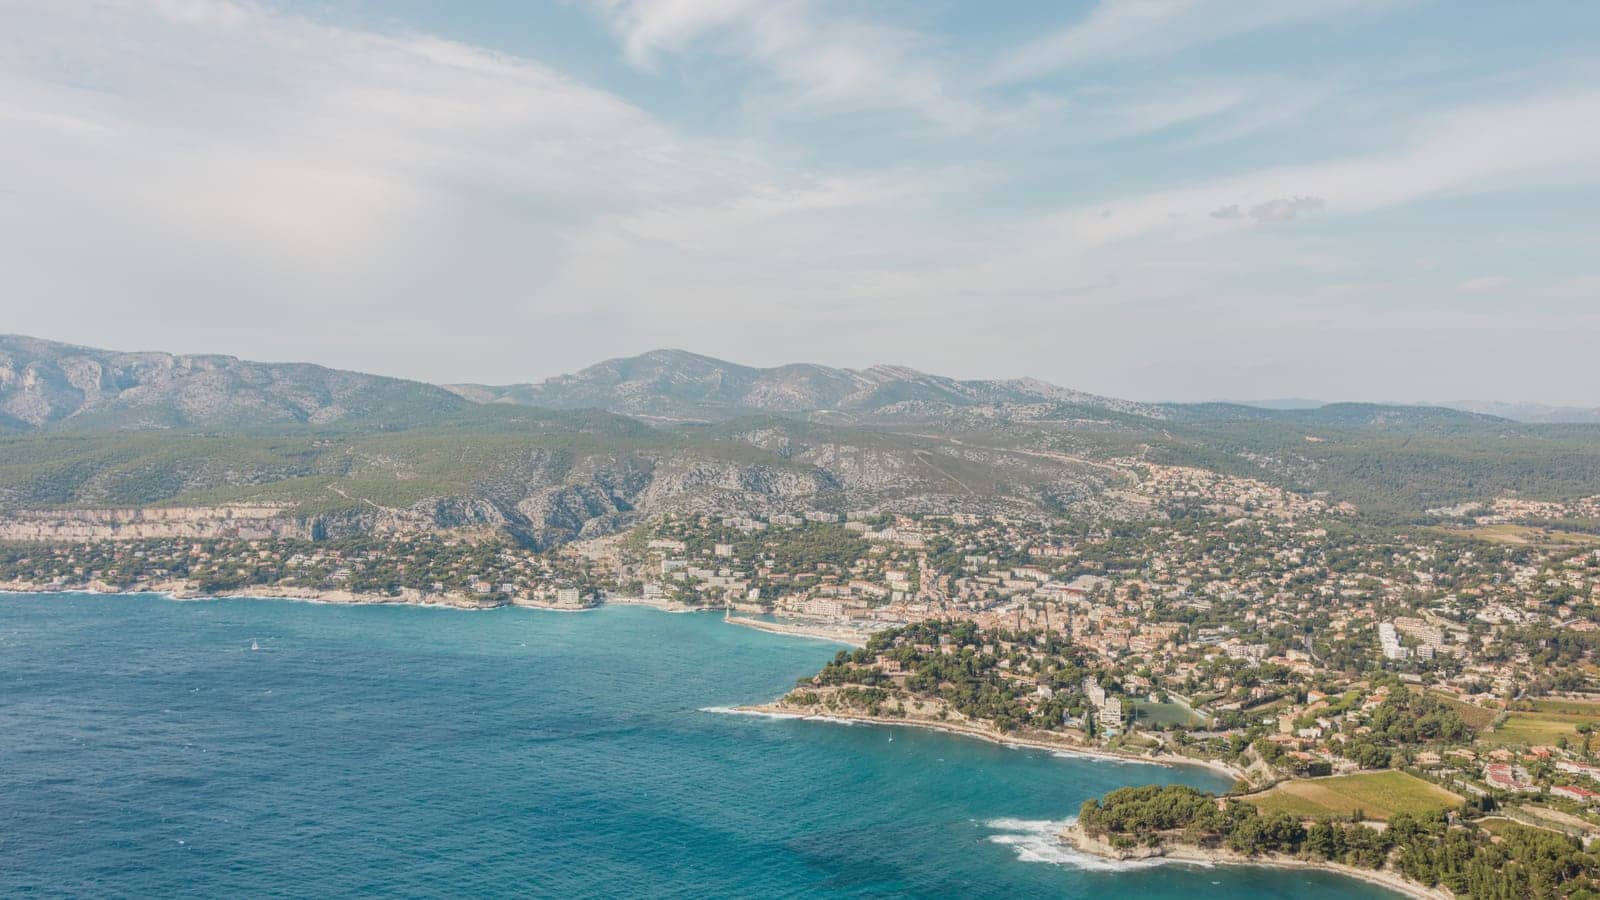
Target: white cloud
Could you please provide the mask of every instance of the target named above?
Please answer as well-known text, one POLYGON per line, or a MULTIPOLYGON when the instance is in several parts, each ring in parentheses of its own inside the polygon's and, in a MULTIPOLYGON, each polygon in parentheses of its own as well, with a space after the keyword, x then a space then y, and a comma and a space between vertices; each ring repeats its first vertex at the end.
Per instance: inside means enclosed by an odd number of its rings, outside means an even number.
POLYGON ((678 51, 693 40, 758 8, 755 0, 592 0, 611 19, 614 28, 624 37, 627 57, 635 66, 646 67, 652 65, 656 54, 661 51, 678 51))
POLYGON ((383 238, 490 185, 508 201, 534 204, 540 217, 566 219, 609 207, 720 192, 735 158, 709 147, 690 147, 635 107, 537 64, 427 37, 392 37, 330 28, 235 3, 164 0, 144 11, 136 4, 98 4, 37 14, 35 34, 46 34, 59 52, 41 62, 4 69, 6 104, 37 120, 48 115, 109 136, 105 140, 77 139, 51 128, 30 128, 14 117, 4 152, 10 168, 57 180, 69 196, 96 191, 157 207, 149 213, 186 220, 198 235, 214 234, 217 225, 297 242, 297 253, 340 252, 349 242, 383 238), (110 50, 100 50, 96 32, 110 26, 123 34, 110 50))
POLYGON ((1246 217, 1232 212, 1246 209, 1256 221, 1281 221, 1292 208, 1307 212, 1313 206, 1335 216, 1363 214, 1446 193, 1490 190, 1515 183, 1516 179, 1554 172, 1565 183, 1595 184, 1600 176, 1593 163, 1600 155, 1600 92, 1528 98, 1521 103, 1482 106, 1424 120, 1409 143, 1392 150, 1315 163, 1282 166, 1164 191, 1107 200, 1063 213, 1052 222, 1053 243, 1084 247, 1161 233, 1190 238, 1237 226, 1246 217))
POLYGON ((989 76, 990 83, 1006 83, 1026 80, 1070 67, 1164 55, 1190 47, 1257 30, 1339 16, 1395 5, 1379 0, 1139 0, 1102 0, 1080 21, 1024 45, 1001 61, 989 76))
POLYGON ((1258 223, 1271 224, 1290 222, 1298 219, 1301 215, 1321 211, 1326 205, 1322 198, 1305 196, 1275 198, 1252 206, 1247 212, 1238 204, 1230 204, 1213 210, 1208 214, 1211 219, 1230 221, 1243 219, 1247 216, 1258 223))
MULTIPOLYGON (((242 3, 165 0, 159 3, 23 4, 0 43, 0 166, 8 193, 0 219, 0 290, 8 296, 53 297, 10 325, 85 341, 151 344, 189 333, 187 347, 281 356, 264 342, 283 339, 286 318, 320 323, 296 338, 307 355, 346 343, 347 336, 393 328, 416 351, 437 338, 439 312, 453 310, 445 330, 481 331, 487 321, 541 322, 582 312, 594 295, 565 280, 573 256, 620 229, 680 255, 697 245, 719 245, 791 214, 845 209, 874 195, 869 185, 774 165, 753 146, 687 138, 627 102, 531 61, 420 35, 395 36, 336 28, 242 3), (119 330, 105 315, 89 315, 110 296, 122 311, 144 307, 160 314, 132 318, 119 330)), ((613 255, 599 264, 625 268, 633 262, 613 255)))
POLYGON ((703 40, 716 53, 757 65, 783 87, 795 112, 826 113, 897 110, 911 112, 942 126, 966 130, 1007 113, 987 111, 971 94, 929 37, 912 30, 880 23, 839 11, 840 5, 813 0, 592 0, 622 40, 627 58, 637 66, 649 68, 658 52, 685 52, 703 40))
POLYGON ((1278 197, 1253 206, 1250 210, 1250 216, 1259 223, 1271 224, 1294 221, 1302 215, 1320 211, 1327 205, 1322 198, 1311 196, 1278 197))
MULTIPOLYGON (((1298 219, 1313 212, 1333 223, 1443 195, 1512 189, 1527 182, 1600 185, 1600 94, 1559 94, 1473 108, 1418 121, 1411 140, 1387 151, 1257 171, 1156 192, 1117 197, 1011 222, 993 231, 983 253, 948 252, 918 268, 865 274, 854 282, 857 300, 903 310, 932 310, 954 317, 980 297, 995 323, 1029 322, 1028 328, 1049 335, 1055 326, 1071 332, 1090 319, 1103 331, 1118 322, 1131 334, 1188 333, 1206 319, 1229 323, 1235 342, 1263 327, 1240 325, 1269 310, 1276 320, 1285 316, 1283 299, 1261 284, 1295 284, 1294 294, 1344 308, 1354 299, 1388 295, 1414 307, 1428 296, 1425 289, 1411 284, 1386 294, 1347 279, 1366 268, 1376 249, 1358 235, 1329 236, 1293 255, 1281 243, 1298 230, 1298 219), (1354 257, 1347 263, 1327 258, 1331 247, 1354 257)), ((1402 313, 1397 306, 1373 308, 1369 323, 1402 313)))
MULTIPOLYGON (((604 8, 630 59, 644 67, 703 50, 733 58, 753 98, 770 97, 783 145, 736 113, 718 122, 718 140, 668 126, 648 110, 539 62, 421 35, 334 28, 269 7, 215 0, 10 0, 0 46, 0 294, 8 298, 6 328, 90 343, 297 357, 441 380, 520 380, 667 343, 748 360, 898 361, 963 375, 1034 374, 1116 394, 1171 395, 1174 378, 1208 396, 1231 392, 1216 360, 1254 360, 1265 346, 1306 345, 1307 358, 1395 322, 1387 348, 1426 334, 1416 305, 1462 306, 1454 282, 1503 264, 1482 256, 1463 263, 1442 239, 1426 278, 1409 261, 1426 248, 1399 240, 1407 275, 1370 273, 1388 244, 1347 227, 1353 218, 1444 196, 1600 179, 1600 94, 1537 87, 1518 100, 1442 114, 1411 104, 1414 124, 1361 132, 1359 154, 1297 131, 1292 156, 1269 133, 1327 98, 1331 82, 1196 75, 1171 88, 1156 80, 1086 84, 998 109, 962 82, 939 40, 831 13, 845 7, 809 2, 612 2, 604 8), (894 163, 827 166, 833 131, 811 128, 819 112, 909 112, 948 128, 920 128, 914 154, 903 133, 885 124, 865 156, 894 163), (1197 152, 1209 162, 1187 165, 1194 142, 1260 132, 1246 153, 1197 152), (1339 320, 1355 304, 1368 315, 1339 320)), ((1510 329, 1570 346, 1591 322, 1487 309, 1510 329)), ((1593 284, 1574 281, 1557 300, 1580 312, 1593 284)), ((1348 396, 1347 390, 1302 382, 1280 392, 1348 396)), ((1289 372, 1299 351, 1263 362, 1275 377, 1289 372)), ((1534 277, 1519 274, 1517 301, 1538 295, 1534 277)), ((1458 337, 1484 319, 1452 321, 1458 337)), ((1572 248, 1593 235, 1573 224, 1572 248)), ((1542 227, 1528 249, 1552 246, 1542 227)))

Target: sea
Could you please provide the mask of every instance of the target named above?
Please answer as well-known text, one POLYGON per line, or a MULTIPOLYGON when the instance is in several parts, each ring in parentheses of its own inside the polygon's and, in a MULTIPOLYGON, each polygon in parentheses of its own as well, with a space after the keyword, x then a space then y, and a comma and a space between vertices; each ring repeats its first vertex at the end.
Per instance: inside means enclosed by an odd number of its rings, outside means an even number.
POLYGON ((1378 898, 1395 894, 1329 873, 1246 867, 1107 863, 1065 850, 1052 836, 1086 799, 1124 785, 1171 781, 1220 790, 1225 781, 1210 772, 1007 747, 921 729, 735 714, 732 707, 773 699, 840 649, 829 642, 749 630, 710 616, 614 606, 584 613, 336 605, 261 599, 178 601, 155 595, 0 594, 0 897, 917 897, 1378 898))

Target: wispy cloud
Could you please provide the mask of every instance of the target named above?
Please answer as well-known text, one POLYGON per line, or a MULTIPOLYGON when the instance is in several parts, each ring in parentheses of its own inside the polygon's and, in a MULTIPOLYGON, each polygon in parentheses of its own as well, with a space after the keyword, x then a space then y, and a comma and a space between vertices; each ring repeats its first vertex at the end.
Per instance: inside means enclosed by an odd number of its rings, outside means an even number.
MULTIPOLYGON (((835 190, 826 179, 767 164, 750 144, 701 139, 673 130, 634 104, 534 61, 423 35, 392 35, 343 29, 231 0, 160 0, 148 3, 99 2, 68 7, 42 2, 16 4, 28 29, 4 39, 6 63, 0 65, 0 120, 9 139, 0 144, 16 171, 116 183, 204 180, 207 169, 222 168, 227 189, 246 192, 246 183, 279 172, 286 183, 261 185, 261 194, 320 197, 320 213, 339 206, 340 182, 442 201, 474 197, 480 187, 511 193, 500 201, 537 200, 544 211, 570 220, 680 203, 717 205, 751 194, 803 197, 809 183, 826 195, 835 190), (102 157, 107 173, 51 156, 57 150, 102 157), (102 42, 96 37, 114 26, 122 39, 102 42), (283 189, 300 176, 310 183, 305 191, 283 189)), ((230 216, 250 217, 251 204, 227 194, 193 190, 230 216)))
MULTIPOLYGON (((551 293, 569 253, 618 221, 704 217, 706 210, 740 210, 731 221, 748 228, 792 210, 849 207, 853 189, 825 175, 773 165, 751 147, 683 136, 634 105, 536 62, 422 35, 390 35, 336 28, 261 7, 218 0, 62 5, 40 1, 15 8, 26 30, 0 39, 0 172, 16 192, 0 222, 9 293, 94 298, 116 285, 128 302, 147 297, 197 328, 235 329, 256 316, 318 313, 331 327, 305 340, 329 340, 380 308, 387 321, 402 322, 451 297, 468 296, 479 315, 519 317, 583 304, 586 293, 551 293), (212 322, 212 301, 223 287, 245 314, 212 322), (100 266, 83 266, 84 255, 104 257, 100 266)), ((657 239, 692 244, 701 238, 664 229, 657 239)))
MULTIPOLYGON (((1156 192, 1119 196, 1041 215, 996 231, 985 253, 951 252, 919 269, 876 273, 856 282, 863 302, 902 302, 953 313, 973 296, 995 306, 1003 296, 1045 318, 1090 310, 1142 329, 1157 307, 1176 321, 1195 322, 1191 305, 1200 304, 1216 316, 1219 302, 1202 285, 1224 285, 1243 268, 1251 279, 1280 279, 1291 273, 1312 274, 1301 293, 1347 304, 1349 296, 1388 296, 1389 290, 1343 280, 1367 267, 1361 260, 1375 252, 1358 237, 1345 237, 1296 254, 1285 254, 1283 242, 1313 216, 1337 225, 1433 197, 1509 190, 1524 182, 1600 185, 1600 124, 1600 93, 1559 94, 1459 110, 1417 122, 1411 140, 1391 149, 1300 165, 1275 167, 1156 192), (1344 266, 1329 258, 1332 246, 1356 256, 1344 266)), ((1254 293, 1229 289, 1230 303, 1241 308, 1226 321, 1245 318, 1265 302, 1254 293)))
POLYGON ((797 110, 813 112, 909 111, 943 126, 971 128, 987 116, 930 37, 917 31, 864 18, 816 0, 591 0, 619 35, 629 60, 638 67, 651 67, 658 54, 683 52, 703 44, 716 53, 743 60, 766 72, 789 92, 789 100, 797 110))
POLYGON ((1494 190, 1511 179, 1555 172, 1565 181, 1589 184, 1600 182, 1600 173, 1590 164, 1600 156, 1600 92, 1531 97, 1520 103, 1486 105, 1442 114, 1419 124, 1410 142, 1390 150, 1305 164, 1274 167, 1175 189, 1106 200, 1065 213, 1056 220, 1058 238, 1070 244, 1098 244, 1161 233, 1194 237, 1249 221, 1289 221, 1306 211, 1324 210, 1333 217, 1367 213, 1450 192, 1494 190))
POLYGON ((695 39, 757 10, 760 4, 754 0, 593 0, 593 4, 607 16, 613 27, 623 38, 627 58, 638 67, 651 67, 658 53, 679 51, 695 39))
MULTIPOLYGON (((1282 70, 1278 48, 1261 49, 1268 64, 1213 67, 1181 49, 1237 37, 1229 53, 1279 39, 1268 29, 1385 9, 1379 0, 1105 2, 1067 31, 1032 42, 1004 84, 983 84, 1001 39, 973 47, 931 13, 829 0, 579 0, 593 16, 557 16, 617 47, 582 81, 551 61, 434 37, 427 30, 342 26, 246 0, 8 0, 0 57, 0 295, 30 299, 7 307, 9 327, 90 342, 301 356, 439 379, 524 379, 652 345, 676 344, 758 361, 771 352, 848 363, 885 359, 971 374, 1036 374, 1111 393, 1169 394, 1173 371, 1200 373, 1273 344, 1298 348, 1262 370, 1275 373, 1372 329, 1371 347, 1429 336, 1428 318, 1455 314, 1453 340, 1485 323, 1575 349, 1535 361, 1580 360, 1592 305, 1594 231, 1572 196, 1600 184, 1600 100, 1582 65, 1519 64, 1516 77, 1436 84, 1426 64, 1404 79, 1361 54, 1282 70), (1090 64, 1160 56, 1159 73, 1090 64), (1504 209, 1518 203, 1523 237, 1505 244, 1504 209), (1517 267, 1533 257, 1567 269, 1547 275, 1517 267), (1475 203, 1482 217, 1451 215, 1475 203)), ((1205 395, 1229 393, 1226 371, 1194 384, 1205 395)), ((1303 381, 1283 393, 1347 394, 1303 381)))
POLYGON ((1190 0, 1102 0, 1083 19, 1022 46, 999 63, 988 78, 992 84, 1022 81, 1063 69, 1099 63, 1159 56, 1249 32, 1395 5, 1377 0, 1190 0))

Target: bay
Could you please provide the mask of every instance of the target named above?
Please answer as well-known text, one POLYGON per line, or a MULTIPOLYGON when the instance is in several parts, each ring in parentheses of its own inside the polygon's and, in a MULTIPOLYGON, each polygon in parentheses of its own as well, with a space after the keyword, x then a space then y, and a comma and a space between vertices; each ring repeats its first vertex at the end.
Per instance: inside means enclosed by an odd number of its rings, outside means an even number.
POLYGON ((1127 783, 1179 782, 1213 790, 1227 786, 1211 773, 1010 748, 924 730, 731 715, 717 710, 776 697, 833 655, 833 644, 728 626, 715 617, 618 606, 585 613, 342 606, 267 600, 174 601, 154 595, 0 595, 0 896, 149 896, 926 897, 1376 898, 1394 894, 1327 873, 1187 865, 1113 866, 1067 853, 1049 835, 1086 799, 1127 783))

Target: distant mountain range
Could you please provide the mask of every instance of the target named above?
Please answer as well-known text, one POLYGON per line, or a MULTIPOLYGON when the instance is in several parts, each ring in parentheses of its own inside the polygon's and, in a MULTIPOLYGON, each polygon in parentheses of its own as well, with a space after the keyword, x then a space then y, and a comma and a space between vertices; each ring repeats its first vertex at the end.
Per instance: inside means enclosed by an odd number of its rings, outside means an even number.
POLYGON ((1306 422, 1349 423, 1353 414, 1376 425, 1404 418, 1437 425, 1447 409, 1520 421, 1587 422, 1583 411, 1523 404, 1325 404, 1307 399, 1205 404, 1144 403, 1095 395, 1033 379, 959 380, 887 364, 856 370, 801 363, 769 368, 748 367, 680 350, 662 350, 611 360, 539 382, 498 386, 472 384, 434 385, 307 364, 249 362, 229 356, 109 351, 14 335, 0 335, 0 426, 18 430, 49 428, 159 429, 219 426, 329 425, 339 423, 424 424, 476 404, 510 404, 559 410, 598 409, 659 423, 717 422, 755 415, 775 415, 846 424, 912 423, 1004 414, 1012 420, 1048 419, 1087 413, 1124 415, 1155 421, 1269 418, 1306 422))
MULTIPOLYGON (((1413 407, 1417 406, 1438 407, 1493 416, 1530 424, 1600 424, 1600 407, 1564 406, 1525 402, 1472 401, 1457 400, 1450 401, 1402 403, 1392 402, 1383 405, 1413 407)), ((1255 401, 1236 401, 1241 405, 1271 410, 1311 410, 1330 405, 1323 401, 1301 398, 1281 398, 1255 401)))
POLYGON ((446 388, 477 402, 507 402, 558 409, 601 408, 628 415, 665 420, 716 420, 756 414, 836 413, 847 419, 917 417, 934 410, 1001 405, 1074 404, 1159 418, 1163 414, 1158 406, 1096 396, 1031 379, 962 381, 898 366, 881 365, 859 370, 800 363, 764 369, 744 366, 680 350, 665 349, 603 362, 577 372, 534 383, 504 386, 450 385, 446 388))
POLYGON ((1531 424, 1600 424, 1600 407, 1589 408, 1570 406, 1561 406, 1522 402, 1464 401, 1446 401, 1436 405, 1500 417, 1531 424))
POLYGON ((1234 401, 1223 400, 1218 402, 1231 403, 1271 410, 1291 410, 1314 409, 1327 405, 1324 401, 1302 398, 1288 397, 1262 400, 1234 401))
POLYGON ((872 509, 898 511, 1049 512, 1094 517, 1156 514, 1128 495, 1133 461, 1190 466, 1351 501, 1364 510, 1400 516, 1505 492, 1557 497, 1600 494, 1600 426, 1520 423, 1490 414, 1431 406, 1336 404, 1141 403, 1100 396, 1032 380, 960 380, 889 365, 856 370, 805 364, 756 369, 674 349, 609 361, 534 384, 439 386, 303 364, 249 362, 227 356, 107 351, 18 336, 0 336, 0 510, 245 503, 281 503, 329 532, 462 524, 502 528, 537 546, 614 530, 643 516, 672 509, 716 513, 872 509))

